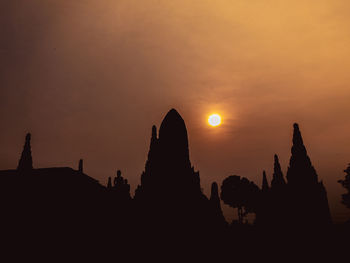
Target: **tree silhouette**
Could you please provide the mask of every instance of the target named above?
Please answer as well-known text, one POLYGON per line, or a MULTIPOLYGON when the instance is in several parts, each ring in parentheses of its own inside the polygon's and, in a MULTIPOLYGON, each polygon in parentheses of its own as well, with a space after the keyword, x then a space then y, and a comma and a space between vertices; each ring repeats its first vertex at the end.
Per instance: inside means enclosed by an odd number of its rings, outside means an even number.
POLYGON ((338 181, 347 191, 347 193, 343 194, 342 195, 342 203, 348 208, 350 208, 350 163, 345 171, 344 169, 345 174, 346 172, 345 178, 344 180, 340 180, 338 181))
POLYGON ((238 209, 238 222, 243 224, 243 219, 248 213, 255 212, 257 204, 259 189, 254 183, 250 181, 246 178, 235 175, 233 175, 226 178, 223 182, 221 188, 221 198, 225 204, 238 209))

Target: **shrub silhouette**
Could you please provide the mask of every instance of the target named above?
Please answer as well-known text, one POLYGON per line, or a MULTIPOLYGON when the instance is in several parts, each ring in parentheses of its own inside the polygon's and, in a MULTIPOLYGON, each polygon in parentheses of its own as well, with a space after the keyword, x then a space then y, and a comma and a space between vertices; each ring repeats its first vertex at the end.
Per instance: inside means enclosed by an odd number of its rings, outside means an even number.
POLYGON ((346 172, 345 178, 344 180, 340 180, 338 181, 347 191, 347 193, 343 194, 342 197, 342 203, 348 208, 350 208, 350 163, 345 171, 344 169, 345 174, 346 172))
POLYGON ((242 223, 245 216, 249 213, 255 212, 257 207, 258 196, 260 191, 258 187, 254 183, 250 181, 246 178, 235 175, 233 175, 226 178, 223 182, 221 188, 221 198, 225 204, 238 209, 238 222, 242 223))

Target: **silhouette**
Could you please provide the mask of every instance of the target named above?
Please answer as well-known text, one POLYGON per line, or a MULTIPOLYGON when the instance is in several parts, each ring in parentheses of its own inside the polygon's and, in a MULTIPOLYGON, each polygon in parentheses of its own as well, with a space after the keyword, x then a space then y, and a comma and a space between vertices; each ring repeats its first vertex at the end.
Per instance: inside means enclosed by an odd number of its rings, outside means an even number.
POLYGON ((121 175, 121 171, 119 169, 117 172, 117 177, 114 178, 114 184, 112 187, 112 182, 111 177, 108 178, 107 189, 112 192, 114 193, 116 200, 121 201, 127 201, 131 199, 130 192, 130 185, 128 184, 128 180, 123 178, 121 175))
POLYGON ((272 217, 273 219, 273 203, 276 199, 272 196, 271 189, 268 184, 267 176, 265 170, 264 170, 262 174, 262 181, 261 190, 259 195, 257 208, 256 215, 256 224, 258 225, 262 225, 265 227, 270 227, 271 224, 273 224, 272 217))
POLYGON ((187 130, 183 119, 175 109, 171 109, 166 115, 160 126, 158 138, 156 126, 152 126, 152 133, 149 151, 144 171, 141 176, 141 183, 137 188, 135 192, 135 201, 138 208, 138 212, 143 219, 141 226, 142 230, 148 228, 144 225, 151 226, 155 229, 170 226, 167 231, 172 231, 177 234, 185 232, 197 235, 203 234, 205 230, 209 233, 211 228, 218 228, 213 222, 223 225, 222 220, 222 213, 218 206, 213 206, 208 199, 202 192, 200 184, 200 179, 199 172, 195 171, 191 164, 189 157, 187 130), (218 219, 212 219, 216 211, 218 219))
POLYGON ((266 173, 267 172, 263 171, 263 176, 262 187, 262 191, 265 192, 269 191, 269 187, 267 179, 266 173))
POLYGON ((209 201, 210 201, 211 210, 212 214, 211 218, 212 222, 211 224, 216 226, 219 228, 225 228, 227 227, 227 223, 224 217, 221 206, 219 194, 218 186, 216 182, 213 182, 211 186, 211 193, 209 201))
POLYGON ((278 156, 276 153, 274 156, 274 169, 273 178, 271 182, 271 188, 273 189, 277 189, 283 187, 286 183, 284 179, 283 173, 280 165, 278 156))
POLYGON ((304 144, 298 124, 294 124, 293 145, 290 153, 292 153, 287 173, 288 187, 288 201, 291 223, 301 226, 301 225, 311 227, 323 225, 331 223, 331 220, 329 208, 327 194, 323 183, 318 181, 318 177, 315 169, 312 165, 304 144))
POLYGON ((283 174, 279 161, 278 155, 276 153, 274 156, 274 169, 273 178, 271 182, 271 187, 269 195, 269 204, 267 208, 268 213, 265 212, 266 220, 265 224, 270 226, 270 228, 280 229, 287 226, 289 220, 287 212, 288 212, 288 204, 287 200, 288 196, 288 190, 283 174))
MULTIPOLYGON (((118 248, 118 256, 122 256, 126 244, 134 251, 144 251, 140 255, 144 258, 146 254, 155 251, 172 256, 180 252, 188 252, 204 256, 211 252, 216 256, 235 251, 235 256, 246 259, 258 254, 251 253, 273 247, 273 252, 270 256, 275 256, 280 252, 291 253, 285 249, 293 248, 293 253, 300 251, 320 255, 310 247, 335 246, 325 241, 347 237, 346 226, 332 228, 326 190, 308 156, 298 125, 294 124, 293 142, 287 175, 285 180, 278 156, 274 155, 274 171, 269 185, 267 173, 263 171, 261 189, 253 182, 244 177, 233 175, 223 180, 220 193, 216 182, 212 182, 210 198, 206 197, 201 188, 199 172, 195 170, 190 161, 188 137, 185 122, 176 110, 172 109, 166 115, 161 124, 158 135, 156 126, 152 127, 149 151, 140 182, 133 198, 130 192, 130 185, 119 169, 114 177, 109 177, 106 186, 84 173, 83 160, 79 160, 78 169, 68 167, 34 168, 31 149, 31 135, 27 133, 17 169, 0 171, 0 199, 1 213, 0 222, 4 229, 2 236, 6 239, 25 240, 28 247, 35 247, 34 238, 43 241, 39 247, 46 243, 56 247, 68 244, 87 253, 89 244, 107 251, 118 248), (229 225, 226 221, 221 208, 221 200, 226 204, 238 210, 238 222, 229 225), (249 213, 256 213, 255 221, 251 224, 245 219, 249 213), (308 247, 307 251, 303 251, 303 246, 308 247)), ((345 171, 345 180, 338 180, 347 191, 342 197, 345 205, 350 208, 350 165, 345 171)), ((111 253, 109 258, 114 258, 115 253, 111 253)))
MULTIPOLYGON (((79 161, 79 167, 77 170, 67 167, 41 168, 33 168, 31 149, 31 135, 27 133, 22 153, 16 170, 10 170, 0 171, 0 203, 2 210, 1 224, 7 226, 3 233, 3 237, 16 238, 23 240, 26 237, 34 237, 38 240, 59 240, 68 235, 70 238, 64 241, 68 244, 69 240, 80 239, 89 232, 90 237, 98 233, 97 229, 92 229, 91 226, 97 223, 100 217, 104 217, 104 205, 105 199, 104 192, 104 188, 97 180, 84 174, 82 160, 79 161)), ((29 244, 34 240, 28 240, 29 244)))
POLYGON ((246 178, 235 175, 233 175, 226 178, 223 182, 221 188, 221 198, 225 203, 234 208, 238 208, 238 223, 242 224, 245 216, 249 213, 256 211, 258 199, 259 189, 254 183, 250 181, 246 178))
POLYGON ((270 229, 278 229, 281 227, 287 227, 291 230, 314 229, 327 226, 331 223, 331 219, 326 190, 322 182, 318 182, 318 177, 315 169, 312 165, 304 144, 298 124, 294 124, 293 142, 290 161, 287 173, 287 183, 285 182, 279 161, 278 156, 274 155, 274 171, 270 190, 268 184, 265 171, 263 177, 261 203, 258 214, 258 223, 270 229))
POLYGON ((79 173, 83 173, 83 161, 81 158, 79 161, 79 165, 78 169, 79 173))
POLYGON ((158 194, 164 197, 169 202, 178 202, 186 200, 190 196, 203 197, 200 187, 199 173, 194 171, 194 169, 191 165, 189 158, 187 131, 183 120, 176 110, 172 109, 165 117, 161 125, 159 132, 159 138, 157 138, 156 126, 152 126, 152 134, 148 159, 145 166, 145 170, 141 177, 141 184, 135 194, 135 200, 140 196, 143 198, 156 198, 158 194), (181 195, 177 195, 180 188, 181 190, 181 195), (171 179, 171 185, 169 182, 171 179))
POLYGON ((26 135, 25 142, 21 156, 21 157, 18 164, 17 170, 21 173, 29 173, 33 168, 31 150, 31 144, 30 146, 31 134, 29 133, 26 135))

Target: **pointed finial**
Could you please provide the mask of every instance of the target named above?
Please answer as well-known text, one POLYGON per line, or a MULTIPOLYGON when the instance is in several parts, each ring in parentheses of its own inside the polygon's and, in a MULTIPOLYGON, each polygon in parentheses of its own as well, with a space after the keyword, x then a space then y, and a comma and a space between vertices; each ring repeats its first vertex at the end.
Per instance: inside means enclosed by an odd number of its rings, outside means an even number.
POLYGON ((30 139, 31 141, 31 134, 29 133, 27 133, 25 139, 25 143, 22 152, 21 157, 19 161, 17 169, 23 172, 29 171, 33 169, 32 161, 31 148, 30 139))
POLYGON ((277 187, 281 185, 284 185, 285 183, 284 177, 282 171, 279 161, 278 155, 276 153, 274 156, 274 169, 273 178, 271 182, 271 188, 277 187))
POLYGON ((78 171, 81 173, 83 173, 83 159, 80 159, 79 162, 79 166, 78 171))
POLYGON ((219 196, 218 186, 216 182, 213 182, 211 186, 211 190, 210 201, 214 207, 220 211, 221 211, 220 197, 219 196))
POLYGON ((296 123, 294 123, 293 128, 294 126, 293 139, 293 144, 296 145, 303 145, 303 141, 299 127, 300 126, 296 123))
POLYGON ((107 186, 108 189, 112 188, 112 184, 111 177, 108 177, 108 181, 107 186))
POLYGON ((295 123, 294 126, 293 140, 293 144, 291 150, 292 155, 291 156, 287 173, 287 178, 288 184, 298 185, 296 186, 313 184, 318 182, 318 177, 315 169, 312 165, 311 161, 307 153, 298 124, 295 123))
POLYGON ((26 136, 25 141, 27 142, 25 143, 30 143, 31 137, 31 133, 27 133, 26 136))
POLYGON ((219 196, 218 191, 218 186, 216 182, 213 182, 211 186, 211 195, 210 199, 211 199, 215 198, 219 196))
MULTIPOLYGON (((280 177, 284 178, 283 177, 283 176, 279 160, 277 153, 276 155, 275 153, 274 158, 274 175, 280 177)), ((280 179, 282 178, 277 178, 280 179)))

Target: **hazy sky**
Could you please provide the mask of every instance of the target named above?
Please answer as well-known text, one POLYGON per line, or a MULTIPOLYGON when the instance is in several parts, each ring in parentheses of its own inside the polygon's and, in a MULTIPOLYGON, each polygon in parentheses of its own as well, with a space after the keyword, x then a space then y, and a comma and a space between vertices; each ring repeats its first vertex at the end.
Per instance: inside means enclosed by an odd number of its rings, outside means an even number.
MULTIPOLYGON (((312 162, 326 186, 333 216, 336 221, 344 221, 350 214, 340 203, 340 196, 343 191, 337 180, 345 176, 343 172, 350 160, 350 2, 346 0, 316 0, 298 1, 276 0, 78 0, 71 1, 52 0, 2 0, 0 4, 0 169, 16 168, 27 130, 32 133, 32 146, 34 167, 63 166, 77 167, 79 158, 84 158, 85 172, 104 183, 120 168, 134 189, 139 182, 147 155, 152 124, 159 125, 166 112, 174 106, 183 117, 188 127, 191 159, 196 169, 200 170, 202 186, 207 194, 211 182, 215 180, 220 186, 223 179, 232 174, 245 176, 260 185, 262 170, 266 169, 270 180, 272 175, 274 153, 278 153, 285 173, 289 162, 293 122, 298 122, 312 162), (215 111, 223 115, 223 125, 217 128, 209 127, 206 122, 208 114, 215 111)), ((233 211, 225 209, 226 216, 230 216, 233 211)))

